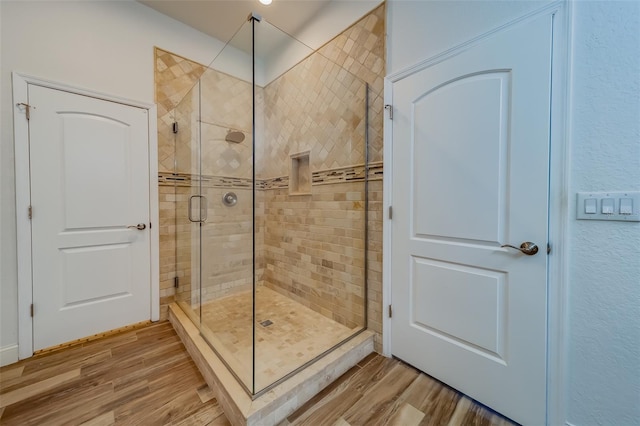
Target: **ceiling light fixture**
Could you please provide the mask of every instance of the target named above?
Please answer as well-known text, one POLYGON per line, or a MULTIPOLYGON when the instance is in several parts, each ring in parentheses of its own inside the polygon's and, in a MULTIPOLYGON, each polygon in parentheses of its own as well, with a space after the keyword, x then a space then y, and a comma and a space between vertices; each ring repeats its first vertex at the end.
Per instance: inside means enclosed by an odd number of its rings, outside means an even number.
POLYGON ((270 5, 272 2, 272 0, 259 0, 261 4, 262 3, 264 5, 270 5))

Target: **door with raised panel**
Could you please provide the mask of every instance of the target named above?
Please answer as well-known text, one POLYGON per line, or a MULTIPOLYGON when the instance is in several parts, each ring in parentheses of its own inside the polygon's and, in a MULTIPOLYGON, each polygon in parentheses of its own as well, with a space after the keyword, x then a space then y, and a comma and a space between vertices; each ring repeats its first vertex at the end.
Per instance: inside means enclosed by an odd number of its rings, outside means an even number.
POLYGON ((147 110, 54 89, 28 84, 28 95, 31 111, 29 123, 31 202, 33 208, 32 227, 33 295, 34 310, 33 327, 34 351, 150 319, 151 313, 149 210, 149 142, 147 110))
POLYGON ((545 16, 501 31, 393 84, 393 146, 392 299, 394 308, 392 322, 392 354, 509 417, 524 424, 545 424, 546 408, 547 237, 551 69, 552 16, 545 16), (523 241, 535 243, 540 251, 518 249, 523 241), (509 243, 517 248, 501 247, 509 243))

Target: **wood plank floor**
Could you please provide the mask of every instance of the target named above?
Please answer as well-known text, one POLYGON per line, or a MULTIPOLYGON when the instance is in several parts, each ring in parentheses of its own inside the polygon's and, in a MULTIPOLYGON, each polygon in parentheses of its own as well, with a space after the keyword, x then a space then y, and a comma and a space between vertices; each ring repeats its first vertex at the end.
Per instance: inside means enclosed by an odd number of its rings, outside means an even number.
MULTIPOLYGON (((0 424, 5 425, 194 425, 230 425, 224 413, 168 322, 160 322, 144 328, 104 338, 55 352, 34 357, 0 369, 0 424)), ((397 425, 401 426, 422 425, 513 425, 508 420, 400 361, 373 354, 351 369, 310 401, 282 422, 280 426, 297 425, 397 425)))
POLYGON ((34 357, 0 369, 0 424, 5 425, 108 425, 115 424, 158 425, 230 425, 220 406, 192 361, 169 322, 160 322, 144 328, 108 337, 51 353, 34 357))
POLYGON ((430 425, 437 426, 441 425, 456 426, 466 425, 499 426, 511 426, 516 424, 460 393, 397 359, 386 358, 377 354, 372 354, 343 375, 282 422, 279 426, 298 425, 372 426, 395 425, 399 426, 430 425))

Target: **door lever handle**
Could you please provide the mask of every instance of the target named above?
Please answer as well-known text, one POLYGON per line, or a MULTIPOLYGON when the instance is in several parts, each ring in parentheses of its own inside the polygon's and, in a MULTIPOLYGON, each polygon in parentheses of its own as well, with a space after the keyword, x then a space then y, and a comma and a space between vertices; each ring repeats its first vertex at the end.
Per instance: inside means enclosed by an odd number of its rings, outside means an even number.
POLYGON ((507 244, 501 245, 502 248, 509 247, 507 248, 512 248, 518 250, 527 255, 534 255, 539 251, 538 247, 535 243, 531 242, 524 242, 519 246, 521 247, 516 247, 512 245, 507 244))
POLYGON ((142 230, 146 229, 146 224, 142 223, 140 223, 136 225, 127 226, 127 228, 132 229, 134 228, 138 230, 142 230))

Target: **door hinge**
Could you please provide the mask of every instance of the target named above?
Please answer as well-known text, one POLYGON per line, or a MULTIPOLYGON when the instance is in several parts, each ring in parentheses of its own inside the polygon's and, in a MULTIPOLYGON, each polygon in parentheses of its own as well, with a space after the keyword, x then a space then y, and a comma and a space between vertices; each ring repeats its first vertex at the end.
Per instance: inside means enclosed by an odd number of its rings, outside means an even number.
POLYGON ((393 214, 392 206, 389 206, 388 211, 388 218, 392 220, 393 214))
POLYGON ((385 110, 388 110, 389 114, 389 119, 392 120, 393 120, 393 108, 391 104, 387 104, 384 106, 385 110))
POLYGON ((30 119, 30 111, 33 107, 34 110, 36 108, 26 103, 17 103, 16 106, 19 107, 24 107, 25 109, 25 115, 27 120, 29 121, 30 119))
POLYGON ((33 211, 32 206, 28 206, 28 219, 31 220, 33 215, 33 211))
POLYGON ((176 122, 174 122, 172 126, 172 130, 174 134, 177 134, 178 132, 178 123, 176 122))
POLYGON ((177 277, 174 277, 174 288, 179 288, 179 277, 175 276, 177 277))
POLYGON ((392 305, 388 305, 388 317, 391 318, 392 318, 392 305))
POLYGON ((34 317, 34 304, 31 304, 30 307, 30 316, 33 317, 34 317))
POLYGON ((551 252, 551 247, 549 243, 547 243, 547 254, 550 254, 551 252))

